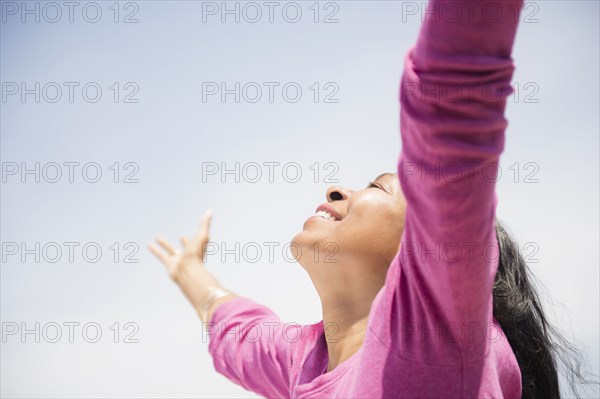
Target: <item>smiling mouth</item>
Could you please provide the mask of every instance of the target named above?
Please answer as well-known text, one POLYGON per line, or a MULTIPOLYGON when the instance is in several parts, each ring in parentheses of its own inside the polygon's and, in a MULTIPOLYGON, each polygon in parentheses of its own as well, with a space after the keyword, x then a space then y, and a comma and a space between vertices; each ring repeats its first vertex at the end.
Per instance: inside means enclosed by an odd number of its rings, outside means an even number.
POLYGON ((337 221, 341 220, 332 215, 328 212, 323 210, 320 210, 316 212, 314 216, 316 217, 320 217, 327 220, 333 221, 337 221))

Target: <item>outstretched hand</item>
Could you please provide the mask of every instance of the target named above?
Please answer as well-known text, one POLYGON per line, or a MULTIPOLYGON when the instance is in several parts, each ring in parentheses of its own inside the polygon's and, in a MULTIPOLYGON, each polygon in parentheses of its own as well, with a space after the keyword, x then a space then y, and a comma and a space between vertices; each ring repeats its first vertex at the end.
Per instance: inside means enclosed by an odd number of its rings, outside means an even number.
POLYGON ((183 248, 181 252, 179 251, 163 237, 155 238, 161 249, 152 243, 148 244, 148 248, 165 266, 171 278, 177 283, 182 275, 191 268, 204 265, 204 258, 209 237, 209 232, 212 215, 212 211, 208 210, 203 216, 197 233, 191 240, 185 236, 180 237, 180 241, 183 248))
POLYGON ((183 235, 180 239, 183 249, 181 253, 165 239, 161 237, 155 239, 162 249, 151 243, 147 247, 166 267, 170 277, 174 280, 192 305, 198 312, 203 321, 208 322, 218 304, 236 297, 235 293, 224 289, 214 276, 204 268, 204 259, 209 238, 209 231, 212 213, 209 209, 202 218, 198 232, 191 240, 183 235))

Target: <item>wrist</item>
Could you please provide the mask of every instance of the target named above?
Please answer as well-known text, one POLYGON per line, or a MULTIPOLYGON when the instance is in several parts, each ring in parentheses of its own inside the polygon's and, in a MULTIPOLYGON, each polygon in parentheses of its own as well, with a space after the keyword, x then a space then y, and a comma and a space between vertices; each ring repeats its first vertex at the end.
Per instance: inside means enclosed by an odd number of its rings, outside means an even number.
POLYGON ((197 267, 185 268, 180 271, 176 280, 175 281, 194 308, 197 308, 206 302, 210 294, 209 287, 219 287, 221 286, 214 276, 212 276, 203 266, 197 267))
POLYGON ((217 304, 226 301, 226 299, 231 299, 238 295, 220 286, 209 286, 207 289, 207 295, 204 301, 195 307, 200 317, 203 322, 208 323, 217 304))

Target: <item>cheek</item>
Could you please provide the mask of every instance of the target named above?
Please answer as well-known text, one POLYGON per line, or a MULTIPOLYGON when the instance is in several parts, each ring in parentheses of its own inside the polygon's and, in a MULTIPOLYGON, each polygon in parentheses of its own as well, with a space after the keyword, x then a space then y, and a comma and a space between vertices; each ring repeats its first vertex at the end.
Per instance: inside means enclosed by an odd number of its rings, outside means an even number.
POLYGON ((365 197, 365 201, 357 201, 352 208, 347 220, 348 224, 348 228, 344 235, 354 247, 365 253, 378 254, 385 253, 387 258, 387 253, 392 251, 394 256, 399 243, 404 224, 404 209, 400 201, 369 200, 365 197))
POLYGON ((402 230, 402 225, 400 220, 391 213, 380 213, 376 215, 371 215, 364 220, 358 227, 357 235, 361 237, 361 240, 365 242, 365 245, 369 245, 375 251, 379 251, 388 246, 395 241, 397 236, 399 241, 400 234, 402 230))

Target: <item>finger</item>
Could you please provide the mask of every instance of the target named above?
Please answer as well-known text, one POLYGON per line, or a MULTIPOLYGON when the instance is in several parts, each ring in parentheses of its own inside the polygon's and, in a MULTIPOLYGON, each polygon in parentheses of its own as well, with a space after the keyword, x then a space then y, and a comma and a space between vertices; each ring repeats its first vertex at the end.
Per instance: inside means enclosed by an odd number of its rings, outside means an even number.
POLYGON ((168 261, 168 258, 166 254, 155 246, 149 242, 148 247, 151 253, 152 253, 162 262, 166 265, 168 261))
POLYGON ((208 242, 209 236, 209 232, 212 216, 212 210, 207 210, 203 216, 202 221, 201 219, 200 227, 198 232, 194 238, 194 246, 199 247, 197 246, 204 245, 208 242))
POLYGON ((180 241, 183 246, 183 247, 187 247, 188 246, 190 241, 189 240, 187 237, 183 236, 181 236, 180 239, 180 241))
POLYGON ((167 252, 167 253, 171 255, 175 255, 177 251, 176 250, 167 240, 161 237, 157 237, 156 240, 167 252))

